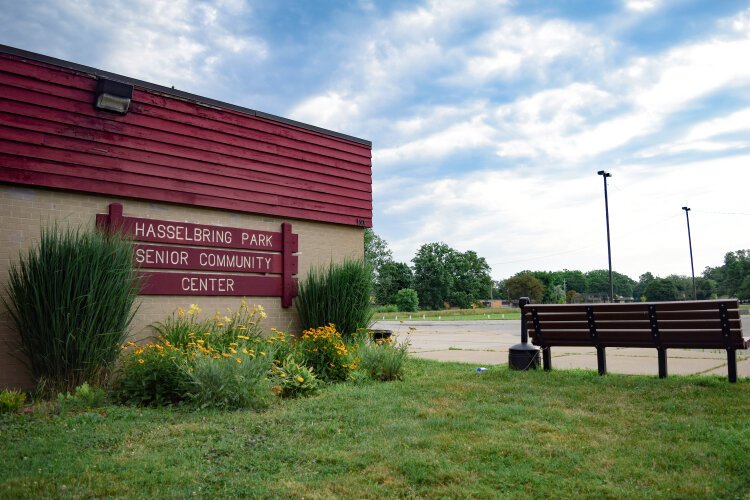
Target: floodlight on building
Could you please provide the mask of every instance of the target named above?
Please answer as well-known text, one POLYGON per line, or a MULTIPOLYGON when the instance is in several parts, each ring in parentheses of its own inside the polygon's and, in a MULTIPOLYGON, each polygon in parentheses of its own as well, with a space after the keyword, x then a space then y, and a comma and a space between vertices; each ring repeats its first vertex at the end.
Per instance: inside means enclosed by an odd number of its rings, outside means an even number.
POLYGON ((123 115, 127 114, 132 99, 133 89, 133 85, 102 77, 99 77, 97 83, 95 106, 98 109, 123 115))

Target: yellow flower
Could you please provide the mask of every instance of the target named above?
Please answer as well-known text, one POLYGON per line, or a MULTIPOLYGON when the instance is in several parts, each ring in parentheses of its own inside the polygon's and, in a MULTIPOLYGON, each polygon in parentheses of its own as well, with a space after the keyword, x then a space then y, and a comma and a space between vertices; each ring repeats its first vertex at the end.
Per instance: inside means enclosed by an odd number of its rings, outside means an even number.
POLYGON ((236 362, 239 364, 243 363, 242 362, 241 358, 237 357, 239 358, 236 358, 236 362))
POLYGON ((301 376, 297 376, 296 378, 297 382, 301 382, 300 383, 304 382, 304 378, 301 376))
POLYGON ((245 340, 249 340, 249 337, 244 335, 237 335, 237 338, 240 339, 245 340))
POLYGON ((142 359, 140 359, 137 361, 141 364, 144 364, 145 362, 145 360, 141 358, 142 359))

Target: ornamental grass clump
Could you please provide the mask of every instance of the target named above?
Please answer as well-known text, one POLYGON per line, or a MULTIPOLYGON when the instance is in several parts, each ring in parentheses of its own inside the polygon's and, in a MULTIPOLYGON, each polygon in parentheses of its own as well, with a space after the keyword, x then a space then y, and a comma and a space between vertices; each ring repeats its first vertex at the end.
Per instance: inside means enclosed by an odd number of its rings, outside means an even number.
POLYGON ((26 400, 26 394, 20 391, 4 389, 0 391, 0 414, 9 413, 16 413, 22 408, 26 400))
POLYGON ((138 283, 133 265, 133 251, 131 242, 116 234, 105 234, 98 231, 64 230, 54 226, 41 229, 40 242, 19 257, 19 263, 11 265, 6 290, 8 299, 3 299, 19 336, 21 352, 27 360, 32 375, 37 383, 54 392, 72 389, 87 381, 96 382, 105 378, 115 362, 133 316, 138 283))
POLYGON ((326 269, 313 268, 299 284, 296 305, 303 331, 323 325, 334 324, 345 339, 350 339, 358 329, 368 328, 372 321, 373 313, 370 302, 372 291, 372 272, 370 266, 360 260, 348 260, 341 263, 331 263, 326 269))
POLYGON ((374 340, 361 344, 358 351, 360 366, 360 370, 367 374, 372 380, 381 381, 386 381, 403 380, 405 362, 408 356, 408 351, 411 343, 408 340, 398 343, 391 338, 374 340))

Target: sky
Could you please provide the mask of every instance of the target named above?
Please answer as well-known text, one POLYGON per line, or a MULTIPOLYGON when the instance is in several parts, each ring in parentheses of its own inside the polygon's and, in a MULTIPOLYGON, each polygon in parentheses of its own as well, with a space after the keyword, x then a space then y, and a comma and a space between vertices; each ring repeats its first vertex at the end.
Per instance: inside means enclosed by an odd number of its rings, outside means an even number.
POLYGON ((374 231, 387 241, 397 261, 409 262, 423 243, 444 242, 459 251, 474 250, 491 265, 493 279, 505 279, 522 270, 607 269, 608 261, 602 169, 612 174, 607 180, 613 269, 636 279, 647 271, 659 276, 691 274, 685 205, 690 207, 689 217, 696 274, 722 264, 725 252, 750 248, 750 0, 546 0, 345 1, 191 0, 0 0, 1 43, 285 117, 372 141, 374 231))

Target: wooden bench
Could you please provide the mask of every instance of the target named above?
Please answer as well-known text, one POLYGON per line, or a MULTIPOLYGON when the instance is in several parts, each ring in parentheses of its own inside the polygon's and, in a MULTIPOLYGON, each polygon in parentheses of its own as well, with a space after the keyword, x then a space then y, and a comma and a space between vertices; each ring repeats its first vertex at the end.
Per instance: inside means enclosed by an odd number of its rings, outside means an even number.
POLYGON ((526 327, 532 338, 532 343, 541 348, 544 370, 551 369, 551 346, 591 346, 596 347, 598 370, 601 375, 606 374, 606 362, 605 349, 609 347, 626 347, 657 348, 658 354, 659 378, 667 377, 667 348, 725 349, 727 353, 728 377, 730 382, 735 382, 737 377, 736 350, 750 348, 750 339, 743 339, 738 300, 714 300, 709 301, 643 303, 557 304, 527 304, 522 307, 522 329, 526 327))

